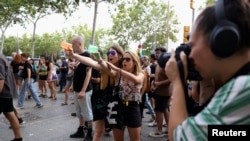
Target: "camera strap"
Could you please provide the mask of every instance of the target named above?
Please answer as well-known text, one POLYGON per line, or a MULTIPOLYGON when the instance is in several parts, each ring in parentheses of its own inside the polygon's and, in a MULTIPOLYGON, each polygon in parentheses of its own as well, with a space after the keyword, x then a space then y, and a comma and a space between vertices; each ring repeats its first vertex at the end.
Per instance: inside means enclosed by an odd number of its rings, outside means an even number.
POLYGON ((192 109, 193 108, 189 106, 192 105, 192 101, 187 99, 189 99, 189 98, 187 86, 187 79, 185 78, 184 67, 182 61, 179 54, 178 56, 177 54, 176 59, 178 68, 180 77, 181 79, 183 89, 185 97, 186 105, 188 114, 189 113, 190 113, 192 109))
POLYGON ((186 77, 185 79, 184 67, 182 61, 180 57, 180 55, 176 55, 175 57, 176 57, 177 64, 180 76, 182 82, 183 88, 185 88, 187 84, 186 77))

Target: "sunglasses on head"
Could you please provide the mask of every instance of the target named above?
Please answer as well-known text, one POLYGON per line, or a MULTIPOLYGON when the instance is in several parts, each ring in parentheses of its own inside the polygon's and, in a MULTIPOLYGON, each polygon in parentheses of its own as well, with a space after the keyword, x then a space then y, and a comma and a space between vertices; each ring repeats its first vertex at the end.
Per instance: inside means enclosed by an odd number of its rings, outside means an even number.
POLYGON ((130 62, 131 58, 124 57, 123 59, 122 57, 122 61, 126 60, 124 61, 129 62, 130 62))
POLYGON ((107 54, 108 57, 110 54, 113 56, 117 55, 116 54, 116 52, 114 51, 108 51, 107 54))

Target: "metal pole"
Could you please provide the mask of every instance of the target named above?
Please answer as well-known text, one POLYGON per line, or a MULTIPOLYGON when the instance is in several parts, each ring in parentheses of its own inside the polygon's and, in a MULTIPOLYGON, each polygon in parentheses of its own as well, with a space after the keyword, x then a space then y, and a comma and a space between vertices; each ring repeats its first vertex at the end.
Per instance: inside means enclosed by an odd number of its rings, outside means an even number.
POLYGON ((195 9, 193 7, 192 12, 192 26, 194 23, 194 19, 195 13, 195 9))
POLYGON ((170 27, 169 29, 170 25, 169 27, 170 19, 170 0, 168 0, 168 12, 167 19, 168 17, 167 22, 167 41, 166 39, 167 43, 167 47, 166 47, 168 51, 169 41, 169 31, 170 27))
POLYGON ((17 32, 17 42, 16 51, 19 55, 19 37, 17 32))
POLYGON ((94 46, 95 42, 95 35, 96 21, 97 16, 98 4, 98 0, 93 1, 95 2, 94 14, 93 23, 92 31, 91 44, 93 44, 94 46))
POLYGON ((154 51, 156 48, 156 30, 154 30, 154 51))

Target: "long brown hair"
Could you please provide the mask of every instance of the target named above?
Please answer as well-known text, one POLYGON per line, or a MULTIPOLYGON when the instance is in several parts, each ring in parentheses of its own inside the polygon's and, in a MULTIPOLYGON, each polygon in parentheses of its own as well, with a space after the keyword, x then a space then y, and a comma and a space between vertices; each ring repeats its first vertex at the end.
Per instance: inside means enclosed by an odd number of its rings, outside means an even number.
POLYGON ((124 54, 124 50, 123 49, 120 45, 116 44, 112 45, 108 50, 112 49, 111 48, 115 50, 118 54, 119 60, 117 64, 113 64, 120 68, 122 67, 122 58, 124 54))
MULTIPOLYGON (((107 88, 108 86, 113 87, 115 83, 115 78, 110 76, 108 73, 104 72, 102 72, 101 77, 100 89, 103 90, 107 88)), ((124 51, 122 47, 116 44, 112 45, 108 50, 112 49, 111 48, 115 50, 118 54, 119 59, 117 63, 115 64, 113 64, 120 68, 122 67, 122 58, 124 54, 124 51)))
POLYGON ((14 63, 17 64, 21 64, 22 63, 22 59, 20 54, 16 54, 14 58, 14 63))

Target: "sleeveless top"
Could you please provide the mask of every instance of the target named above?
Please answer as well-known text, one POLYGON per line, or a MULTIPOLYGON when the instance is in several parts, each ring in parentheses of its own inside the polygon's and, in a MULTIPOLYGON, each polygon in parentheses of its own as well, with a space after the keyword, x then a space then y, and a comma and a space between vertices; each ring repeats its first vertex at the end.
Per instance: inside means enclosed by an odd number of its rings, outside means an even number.
MULTIPOLYGON (((140 92, 143 84, 136 84, 133 82, 128 80, 124 80, 122 76, 121 75, 120 84, 119 96, 122 100, 127 101, 132 101, 141 102, 141 96, 140 92)), ((116 81, 116 86, 118 85, 119 81, 116 81)))
POLYGON ((43 65, 41 66, 39 66, 38 71, 38 75, 41 76, 46 76, 47 74, 47 66, 43 65))

